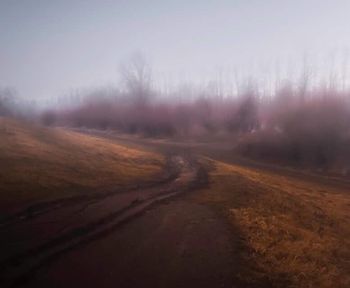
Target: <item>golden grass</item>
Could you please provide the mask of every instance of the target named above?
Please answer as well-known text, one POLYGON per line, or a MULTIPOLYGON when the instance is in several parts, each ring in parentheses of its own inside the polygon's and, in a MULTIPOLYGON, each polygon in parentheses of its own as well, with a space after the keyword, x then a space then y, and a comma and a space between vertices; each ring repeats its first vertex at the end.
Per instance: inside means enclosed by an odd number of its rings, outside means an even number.
POLYGON ((55 128, 46 128, 3 118, 0 118, 0 180, 1 194, 0 211, 4 213, 19 205, 31 203, 39 200, 42 201, 94 191, 99 188, 112 188, 136 182, 149 180, 159 173, 164 163, 163 157, 155 153, 132 149, 119 145, 112 141, 55 128))
POLYGON ((265 171, 249 169, 234 165, 230 165, 214 161, 216 168, 210 175, 210 188, 195 195, 197 201, 211 205, 223 213, 237 229, 243 238, 246 248, 241 255, 245 263, 251 263, 243 268, 238 276, 244 282, 254 284, 267 282, 276 287, 350 287, 350 190, 342 189, 273 174, 265 171))

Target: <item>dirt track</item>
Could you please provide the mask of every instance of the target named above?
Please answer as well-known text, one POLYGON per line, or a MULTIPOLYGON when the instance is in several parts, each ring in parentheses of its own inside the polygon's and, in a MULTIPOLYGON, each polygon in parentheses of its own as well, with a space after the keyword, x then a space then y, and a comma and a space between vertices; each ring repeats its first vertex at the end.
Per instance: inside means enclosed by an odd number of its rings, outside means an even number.
POLYGON ((140 187, 123 192, 108 193, 88 198, 56 201, 16 215, 0 225, 0 236, 2 240, 0 259, 1 270, 0 279, 1 287, 29 286, 36 287, 155 287, 232 287, 232 274, 230 262, 233 251, 231 237, 228 227, 206 207, 186 201, 185 194, 206 181, 202 167, 189 155, 179 154, 170 156, 168 177, 151 185, 140 187))

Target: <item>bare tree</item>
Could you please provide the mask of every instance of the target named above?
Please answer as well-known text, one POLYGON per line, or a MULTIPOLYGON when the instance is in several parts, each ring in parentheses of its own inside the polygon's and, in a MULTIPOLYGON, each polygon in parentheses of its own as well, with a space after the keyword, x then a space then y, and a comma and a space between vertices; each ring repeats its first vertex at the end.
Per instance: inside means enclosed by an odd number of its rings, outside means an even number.
POLYGON ((310 67, 308 63, 308 57, 305 53, 303 57, 303 59, 302 68, 299 85, 299 100, 304 101, 306 96, 306 94, 309 88, 311 79, 311 71, 310 67))
POLYGON ((8 88, 0 88, 0 115, 5 116, 12 114, 15 105, 16 99, 16 91, 15 93, 14 89, 8 88))
POLYGON ((137 104, 141 105, 145 105, 149 100, 151 96, 151 85, 152 81, 151 76, 151 69, 144 57, 140 53, 136 53, 125 63, 121 64, 120 69, 121 77, 124 84, 127 92, 137 104))
POLYGON ((347 83, 348 69, 348 65, 349 49, 345 49, 343 52, 342 71, 341 70, 342 80, 342 88, 343 92, 345 92, 347 88, 347 83))

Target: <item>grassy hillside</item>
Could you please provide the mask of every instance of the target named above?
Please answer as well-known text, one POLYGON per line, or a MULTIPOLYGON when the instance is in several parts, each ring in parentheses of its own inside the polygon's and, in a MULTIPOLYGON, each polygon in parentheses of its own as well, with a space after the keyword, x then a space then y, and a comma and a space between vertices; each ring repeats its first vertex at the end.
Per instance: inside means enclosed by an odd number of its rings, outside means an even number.
POLYGON ((163 157, 155 153, 131 149, 108 140, 55 128, 46 128, 0 117, 0 175, 1 193, 0 210, 2 215, 16 210, 35 201, 43 201, 106 189, 112 189, 138 181, 147 181, 159 173, 164 162, 163 157))
POLYGON ((245 265, 239 277, 246 283, 269 283, 266 287, 298 287, 349 287, 350 283, 350 198, 349 187, 337 188, 333 185, 325 183, 320 184, 313 181, 296 179, 286 175, 280 175, 256 169, 250 169, 215 161, 208 162, 215 167, 210 174, 210 187, 195 196, 195 200, 213 207, 223 214, 242 237, 242 245, 247 248, 242 250, 241 258, 252 265, 245 265))

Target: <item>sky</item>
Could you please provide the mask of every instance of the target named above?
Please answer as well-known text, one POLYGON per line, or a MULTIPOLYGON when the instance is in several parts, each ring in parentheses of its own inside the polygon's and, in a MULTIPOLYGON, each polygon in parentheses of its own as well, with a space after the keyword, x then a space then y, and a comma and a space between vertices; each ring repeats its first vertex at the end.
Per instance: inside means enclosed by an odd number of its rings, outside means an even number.
POLYGON ((319 77, 326 77, 335 66, 346 72, 348 64, 347 57, 350 46, 350 0, 233 0, 229 1, 211 0, 192 1, 188 0, 117 0, 113 1, 101 0, 0 0, 0 87, 14 87, 21 96, 29 98, 56 97, 76 89, 107 85, 117 85, 119 80, 118 72, 119 64, 135 52, 143 54, 152 67, 157 81, 187 81, 212 78, 223 72, 229 79, 232 73, 251 76, 263 79, 278 75, 286 78, 295 76, 302 65, 308 63, 319 77))

